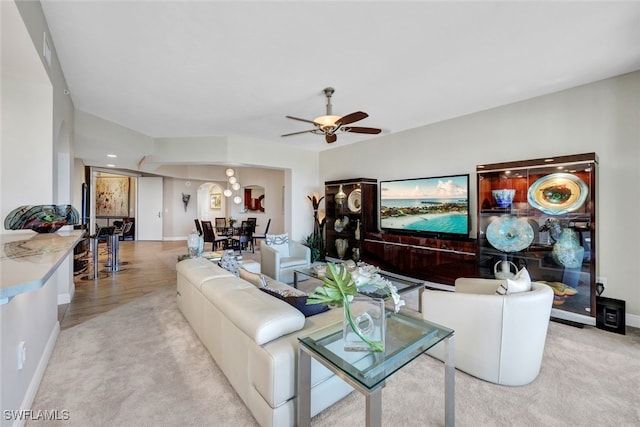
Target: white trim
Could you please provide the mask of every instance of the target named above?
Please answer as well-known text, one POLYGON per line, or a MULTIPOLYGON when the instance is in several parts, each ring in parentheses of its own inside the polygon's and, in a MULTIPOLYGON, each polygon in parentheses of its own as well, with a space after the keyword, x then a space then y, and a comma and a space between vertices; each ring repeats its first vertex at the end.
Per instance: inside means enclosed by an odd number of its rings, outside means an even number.
MULTIPOLYGON (((27 389, 23 400, 20 407, 20 412, 23 413, 26 411, 30 410, 41 383, 42 379, 56 343, 60 330, 60 325, 58 321, 56 321, 45 347, 42 356, 39 361, 31 381, 27 389)), ((26 418, 19 417, 19 419, 14 420, 13 427, 20 427, 24 426, 26 422, 26 418)))
POLYGON ((635 328, 640 328, 640 316, 627 313, 626 314, 626 326, 637 327, 635 328))
POLYGON ((62 294, 58 294, 57 299, 57 305, 69 304, 71 301, 71 297, 70 293, 66 293, 62 294))
POLYGON ((594 326, 596 325, 596 318, 588 315, 583 315, 569 311, 552 308, 550 317, 584 324, 594 326))

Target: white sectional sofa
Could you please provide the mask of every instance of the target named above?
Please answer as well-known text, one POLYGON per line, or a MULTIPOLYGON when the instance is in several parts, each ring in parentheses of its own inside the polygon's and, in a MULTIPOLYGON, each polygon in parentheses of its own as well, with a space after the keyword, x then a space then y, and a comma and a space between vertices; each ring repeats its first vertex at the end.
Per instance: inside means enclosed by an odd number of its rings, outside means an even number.
MULTIPOLYGON (((297 337, 306 335, 317 329, 341 320, 343 311, 334 309, 306 318, 301 312, 287 303, 259 290, 257 286, 232 274, 202 257, 180 261, 177 265, 177 302, 179 308, 228 380, 261 426, 294 426, 295 420, 297 337)), ((312 368, 311 412, 313 416, 341 399, 352 391, 351 387, 314 361, 312 368)), ((267 278, 269 288, 294 289, 287 285, 267 278)))

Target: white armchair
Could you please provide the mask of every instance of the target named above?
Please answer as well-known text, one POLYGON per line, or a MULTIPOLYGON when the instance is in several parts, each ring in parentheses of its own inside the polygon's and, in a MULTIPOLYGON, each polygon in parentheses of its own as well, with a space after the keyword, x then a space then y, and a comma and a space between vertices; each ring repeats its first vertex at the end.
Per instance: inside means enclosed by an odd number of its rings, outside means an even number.
POLYGON ((267 235, 264 241, 260 241, 261 267, 261 272, 266 275, 278 281, 285 283, 293 283, 293 270, 299 268, 310 267, 311 263, 311 253, 310 248, 300 243, 288 240, 287 235, 272 236, 274 235, 267 235))
MULTIPOLYGON (((532 282, 530 291, 505 295, 497 295, 496 290, 502 281, 491 279, 478 279, 460 278, 455 281, 455 292, 425 290, 422 296, 422 315, 424 319, 453 329, 455 338, 455 362, 456 368, 478 378, 494 383, 511 386, 525 385, 533 381, 539 373, 543 355, 553 298, 553 291, 548 285, 532 282)), ((427 352, 431 355, 443 361, 443 345, 438 345, 427 352)))

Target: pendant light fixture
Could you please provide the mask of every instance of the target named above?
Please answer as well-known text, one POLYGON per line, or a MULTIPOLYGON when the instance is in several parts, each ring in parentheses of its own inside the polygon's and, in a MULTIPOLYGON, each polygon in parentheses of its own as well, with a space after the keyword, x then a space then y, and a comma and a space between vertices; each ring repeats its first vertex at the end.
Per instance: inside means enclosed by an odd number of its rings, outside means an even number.
POLYGON ((235 171, 231 168, 227 168, 225 171, 225 175, 228 177, 227 184, 227 188, 223 191, 223 195, 228 198, 232 196, 233 193, 229 187, 229 184, 232 184, 236 182, 237 182, 237 178, 233 175, 235 175, 235 171), (231 181, 233 178, 233 183, 231 181))
MULTIPOLYGON (((241 187, 240 183, 235 175, 235 171, 231 168, 227 168, 225 171, 225 175, 228 177, 227 182, 227 189, 223 191, 224 196, 228 198, 233 195, 233 190, 237 192, 241 187), (229 188, 230 184, 232 189, 229 188)), ((242 199, 237 193, 233 200, 234 204, 241 204, 242 199)))

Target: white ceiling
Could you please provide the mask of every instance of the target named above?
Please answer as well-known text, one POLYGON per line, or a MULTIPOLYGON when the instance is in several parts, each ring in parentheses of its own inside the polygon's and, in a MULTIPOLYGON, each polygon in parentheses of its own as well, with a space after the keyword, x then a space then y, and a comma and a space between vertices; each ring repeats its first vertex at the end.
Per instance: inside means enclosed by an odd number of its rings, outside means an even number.
POLYGON ((325 113, 324 87, 332 86, 337 90, 332 99, 334 115, 344 115, 361 109, 370 116, 356 125, 383 128, 382 136, 640 69, 640 2, 510 1, 491 2, 361 1, 170 1, 41 1, 65 77, 76 108, 153 137, 244 135, 317 151, 380 136, 343 134, 330 146, 322 136, 307 134, 283 138, 279 135, 309 129, 312 125, 284 118, 288 115, 310 119, 325 113))

